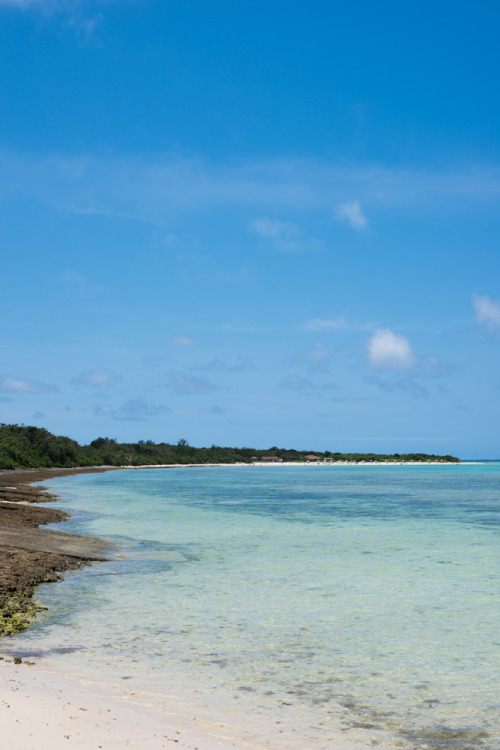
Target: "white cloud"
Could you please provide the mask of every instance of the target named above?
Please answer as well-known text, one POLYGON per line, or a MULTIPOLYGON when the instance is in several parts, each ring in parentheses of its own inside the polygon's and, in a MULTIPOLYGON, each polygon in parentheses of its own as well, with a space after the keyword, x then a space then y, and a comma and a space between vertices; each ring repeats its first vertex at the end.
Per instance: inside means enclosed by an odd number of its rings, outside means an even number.
POLYGON ((473 305, 477 320, 480 323, 486 324, 491 329, 500 329, 500 300, 493 300, 487 295, 482 296, 474 295, 473 300, 473 305))
POLYGON ((27 379, 23 379, 8 377, 4 377, 0 382, 0 389, 13 392, 24 393, 55 393, 60 391, 57 387, 37 382, 27 379))
POLYGON ((391 329, 385 328, 378 328, 373 334, 368 342, 368 352, 369 362, 372 367, 380 369, 411 369, 415 363, 415 359, 408 340, 404 335, 394 333, 391 329))
POLYGON ((194 345, 194 340, 189 337, 182 335, 174 335, 170 341, 170 345, 180 347, 188 347, 194 345))
POLYGON ((298 226, 293 223, 261 218, 263 219, 255 219, 248 225, 248 231, 256 234, 265 239, 270 241, 275 249, 287 252, 299 252, 313 250, 323 250, 323 242, 307 235, 302 232, 298 226))
POLYGON ((71 381, 71 384, 87 386, 98 389, 102 389, 110 386, 119 381, 120 379, 119 375, 113 371, 105 369, 94 369, 94 370, 82 373, 76 378, 71 381))
POLYGON ((299 230, 297 226, 292 223, 273 220, 265 218, 263 219, 256 219, 251 222, 249 226, 249 231, 253 232, 267 239, 285 238, 290 239, 299 234, 299 230))
POLYGON ((353 229, 362 230, 368 226, 368 222, 358 201, 353 202, 343 203, 338 205, 335 214, 335 219, 338 221, 346 221, 353 229))

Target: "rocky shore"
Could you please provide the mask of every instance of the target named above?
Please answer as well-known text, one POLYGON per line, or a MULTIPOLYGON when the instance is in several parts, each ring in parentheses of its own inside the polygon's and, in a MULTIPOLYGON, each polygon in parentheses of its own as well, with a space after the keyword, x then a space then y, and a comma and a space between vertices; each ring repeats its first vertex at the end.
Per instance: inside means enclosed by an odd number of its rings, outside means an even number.
POLYGON ((68 514, 55 508, 42 507, 37 504, 54 501, 58 498, 42 486, 32 487, 31 483, 72 474, 106 471, 104 467, 69 469, 43 469, 16 471, 0 471, 0 636, 10 635, 27 628, 39 609, 32 598, 36 585, 60 580, 64 571, 80 568, 93 562, 105 560, 106 543, 98 539, 38 527, 64 521, 68 514))

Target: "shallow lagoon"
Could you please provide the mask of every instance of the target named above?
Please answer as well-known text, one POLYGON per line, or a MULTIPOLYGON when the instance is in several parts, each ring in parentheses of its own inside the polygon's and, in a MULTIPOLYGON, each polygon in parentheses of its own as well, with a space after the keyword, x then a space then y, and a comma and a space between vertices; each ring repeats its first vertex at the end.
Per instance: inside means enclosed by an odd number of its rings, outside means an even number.
POLYGON ((116 545, 111 561, 68 576, 63 583, 40 588, 37 599, 50 609, 33 629, 13 639, 11 647, 43 658, 56 669, 111 683, 194 716, 219 719, 242 727, 251 723, 253 736, 265 738, 268 747, 331 748, 330 733, 341 725, 348 736, 425 748, 500 748, 500 544, 500 466, 234 467, 127 471, 59 478, 50 485, 62 497, 59 506, 74 514, 64 530, 108 536, 116 545))

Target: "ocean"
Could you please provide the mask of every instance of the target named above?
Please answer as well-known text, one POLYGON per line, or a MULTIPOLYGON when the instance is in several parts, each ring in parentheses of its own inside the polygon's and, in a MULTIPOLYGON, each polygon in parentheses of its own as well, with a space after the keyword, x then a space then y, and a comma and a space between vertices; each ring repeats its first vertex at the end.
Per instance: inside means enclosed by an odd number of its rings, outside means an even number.
POLYGON ((387 747, 474 750, 500 750, 500 465, 420 466, 266 466, 128 470, 51 479, 50 485, 72 518, 59 529, 105 537, 113 544, 108 562, 65 575, 64 582, 38 588, 36 600, 47 609, 31 629, 8 640, 6 649, 93 683, 110 685, 141 701, 204 721, 216 720, 237 728, 265 748, 305 750, 331 749, 334 733, 387 747))

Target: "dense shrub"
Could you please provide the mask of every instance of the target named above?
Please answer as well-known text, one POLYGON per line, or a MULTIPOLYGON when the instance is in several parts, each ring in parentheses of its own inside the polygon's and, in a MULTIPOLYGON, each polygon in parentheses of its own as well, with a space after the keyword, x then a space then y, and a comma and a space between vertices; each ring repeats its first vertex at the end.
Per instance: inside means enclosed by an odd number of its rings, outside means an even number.
MULTIPOLYGON (((250 463, 253 457, 261 458, 267 455, 272 455, 285 461, 299 461, 312 452, 290 449, 281 449, 274 446, 268 449, 234 448, 213 445, 209 448, 195 448, 182 439, 175 444, 140 441, 136 443, 119 443, 114 439, 101 436, 84 447, 67 437, 53 435, 45 429, 31 426, 0 424, 0 469, 90 466, 108 465, 112 466, 135 465, 183 464, 198 463, 202 464, 246 462, 250 463)), ((339 461, 447 461, 460 462, 456 457, 424 454, 371 454, 351 453, 347 454, 315 451, 314 455, 321 459, 327 457, 339 461)))

